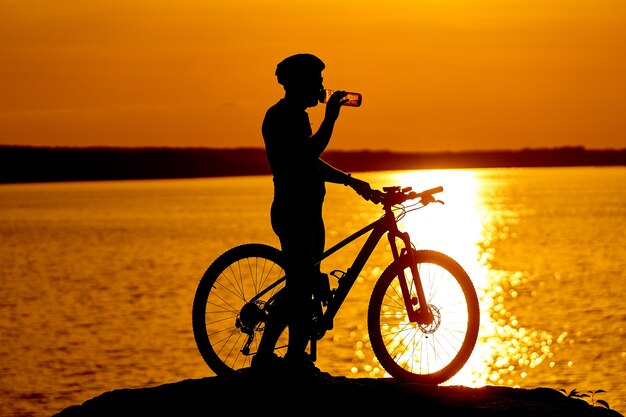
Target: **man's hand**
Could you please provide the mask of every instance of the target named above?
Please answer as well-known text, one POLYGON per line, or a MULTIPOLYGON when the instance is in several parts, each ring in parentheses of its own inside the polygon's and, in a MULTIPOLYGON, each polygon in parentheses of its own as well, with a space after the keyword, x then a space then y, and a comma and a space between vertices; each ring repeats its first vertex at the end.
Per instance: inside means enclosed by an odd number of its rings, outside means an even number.
POLYGON ((353 177, 352 177, 350 181, 349 186, 357 192, 361 196, 368 201, 370 199, 372 191, 370 184, 366 182, 353 177))
POLYGON ((384 194, 383 192, 379 190, 373 189, 370 194, 370 196, 369 200, 376 204, 378 204, 382 203, 384 198, 384 194))
POLYGON ((346 97, 347 92, 343 91, 335 91, 330 97, 326 105, 325 118, 331 120, 335 120, 338 118, 341 107, 344 103, 348 101, 346 97))

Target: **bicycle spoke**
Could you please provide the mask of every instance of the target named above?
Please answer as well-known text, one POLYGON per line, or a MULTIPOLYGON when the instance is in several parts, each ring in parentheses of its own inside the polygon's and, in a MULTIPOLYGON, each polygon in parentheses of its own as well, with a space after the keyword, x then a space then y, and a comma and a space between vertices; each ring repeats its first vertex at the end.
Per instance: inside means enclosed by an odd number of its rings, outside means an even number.
MULTIPOLYGON (((221 255, 206 271, 197 289, 192 312, 194 337, 204 360, 216 374, 226 374, 249 365, 251 357, 256 353, 260 339, 265 327, 265 304, 268 298, 284 287, 284 280, 275 285, 284 275, 280 250, 261 244, 246 244, 232 249, 221 255)), ((282 339, 275 349, 283 349, 286 345, 282 339)))
MULTIPOLYGON (((459 265, 450 258, 440 253, 431 251, 415 251, 414 256, 417 261, 416 267, 419 272, 419 281, 412 277, 408 257, 404 257, 400 262, 387 268, 375 286, 370 303, 368 314, 368 322, 371 343, 377 357, 383 366, 392 376, 412 381, 430 383, 440 383, 451 377, 467 360, 476 340, 478 328, 478 318, 477 299, 469 278, 459 265), (420 309, 428 307, 432 314, 432 322, 420 323, 410 321, 399 281, 404 274, 410 285, 412 299, 417 285, 421 285, 425 294, 427 306, 419 306, 420 309), (470 322, 470 305, 474 320, 470 322)), ((408 309, 415 309, 411 304, 408 309)))

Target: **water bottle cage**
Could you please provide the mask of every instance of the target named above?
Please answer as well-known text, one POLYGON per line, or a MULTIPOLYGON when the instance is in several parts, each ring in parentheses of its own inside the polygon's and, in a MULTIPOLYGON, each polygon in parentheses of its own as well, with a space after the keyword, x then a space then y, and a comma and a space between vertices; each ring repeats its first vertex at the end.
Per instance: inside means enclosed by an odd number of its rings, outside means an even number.
POLYGON ((326 306, 332 295, 332 292, 330 288, 330 283, 328 275, 324 273, 320 273, 318 277, 315 281, 313 291, 314 299, 319 302, 326 306))
POLYGON ((346 272, 339 270, 333 270, 332 272, 331 270, 331 275, 337 279, 339 280, 345 276, 346 272))

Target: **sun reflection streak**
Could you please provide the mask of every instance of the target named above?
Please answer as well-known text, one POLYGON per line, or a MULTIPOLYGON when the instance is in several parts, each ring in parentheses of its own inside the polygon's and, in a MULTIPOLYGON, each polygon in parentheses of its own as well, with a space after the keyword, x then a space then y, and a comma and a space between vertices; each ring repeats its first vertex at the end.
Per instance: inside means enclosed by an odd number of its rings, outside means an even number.
POLYGON ((491 318, 489 313, 493 305, 492 293, 489 289, 487 267, 484 261, 485 254, 481 244, 483 240, 483 225, 484 217, 477 197, 481 184, 474 171, 464 170, 424 170, 398 173, 394 179, 396 183, 412 186, 416 192, 441 185, 445 191, 435 196, 443 201, 443 205, 431 205, 420 211, 419 215, 407 215, 401 222, 401 227, 408 231, 417 248, 432 249, 445 253, 459 262, 470 276, 478 293, 481 309, 481 327, 476 347, 466 366, 445 384, 452 384, 470 386, 482 386, 488 382, 488 370, 491 366, 490 362, 494 355, 494 345, 484 342, 490 340, 489 336, 495 332, 496 325, 491 318))
POLYGON ((401 225, 409 232, 416 247, 438 250, 456 259, 469 274, 477 290, 481 308, 481 324, 478 341, 472 355, 463 369, 445 384, 450 385, 481 386, 488 384, 501 384, 512 383, 507 376, 515 374, 518 367, 534 367, 551 356, 550 347, 552 340, 549 334, 539 334, 519 326, 517 320, 503 305, 504 288, 501 282, 507 282, 512 297, 516 296, 512 284, 524 278, 517 273, 507 277, 503 272, 490 269, 489 260, 494 256, 490 244, 502 231, 494 222, 496 216, 483 205, 480 195, 484 190, 485 184, 475 171, 465 170, 426 170, 398 173, 395 179, 397 183, 410 185, 417 191, 441 185, 445 190, 436 196, 446 204, 441 206, 427 207, 419 215, 404 217, 401 225))
MULTIPOLYGON (((399 222, 399 229, 408 231, 416 249, 428 249, 441 252, 455 259, 467 272, 476 288, 480 307, 480 328, 477 342, 471 356, 463 368, 443 385, 460 385, 477 387, 491 385, 522 386, 527 379, 532 377, 532 369, 541 365, 552 367, 560 364, 555 355, 568 341, 567 331, 557 335, 529 326, 525 326, 512 310, 520 303, 515 299, 528 295, 528 283, 533 279, 526 272, 502 270, 495 251, 505 239, 517 239, 516 228, 529 214, 526 208, 502 204, 501 188, 498 176, 488 170, 457 170, 429 170, 388 172, 380 176, 382 186, 392 184, 405 187, 409 186, 417 192, 440 186, 444 191, 434 196, 445 204, 431 204, 401 218, 399 222)), ((374 356, 362 369, 370 377, 389 376, 374 356)), ((355 356, 363 359, 365 345, 370 344, 366 333, 357 345, 355 356)), ((382 270, 376 266, 369 271, 374 280, 378 278, 382 270)), ((356 365, 350 371, 357 376, 361 370, 356 365)))

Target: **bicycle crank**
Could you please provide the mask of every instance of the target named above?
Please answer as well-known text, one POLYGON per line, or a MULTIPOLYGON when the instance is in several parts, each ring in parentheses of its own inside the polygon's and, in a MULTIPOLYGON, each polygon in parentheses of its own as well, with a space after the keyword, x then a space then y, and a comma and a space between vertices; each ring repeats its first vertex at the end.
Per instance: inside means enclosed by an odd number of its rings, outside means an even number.
POLYGON ((250 346, 254 338, 255 332, 262 332, 267 321, 267 312, 264 310, 265 302, 258 300, 255 301, 246 303, 242 308, 238 316, 237 316, 235 325, 240 331, 248 336, 248 339, 241 350, 242 353, 246 356, 250 354, 250 346))
POLYGON ((264 310, 265 302, 260 300, 247 303, 243 306, 236 320, 236 327, 244 333, 249 334, 254 331, 262 331, 267 321, 267 312, 264 310))

